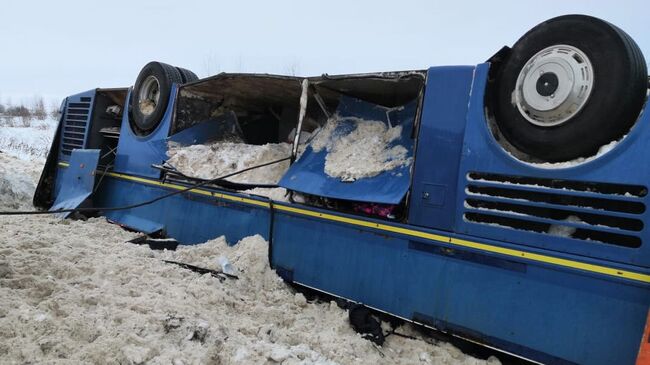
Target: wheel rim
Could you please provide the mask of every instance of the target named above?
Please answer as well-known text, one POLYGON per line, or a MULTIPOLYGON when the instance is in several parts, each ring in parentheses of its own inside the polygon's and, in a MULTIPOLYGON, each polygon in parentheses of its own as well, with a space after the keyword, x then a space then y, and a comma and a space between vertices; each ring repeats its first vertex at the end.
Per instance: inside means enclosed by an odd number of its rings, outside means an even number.
POLYGON ((529 59, 520 72, 516 83, 513 102, 527 121, 535 125, 543 127, 551 127, 560 125, 568 121, 580 111, 586 104, 593 88, 594 80, 594 72, 592 64, 586 55, 580 49, 567 45, 555 45, 546 48, 539 52, 529 59))
POLYGON ((139 109, 141 113, 145 115, 149 115, 153 113, 157 106, 159 101, 160 95, 160 85, 158 79, 154 76, 148 76, 143 82, 139 92, 139 109))

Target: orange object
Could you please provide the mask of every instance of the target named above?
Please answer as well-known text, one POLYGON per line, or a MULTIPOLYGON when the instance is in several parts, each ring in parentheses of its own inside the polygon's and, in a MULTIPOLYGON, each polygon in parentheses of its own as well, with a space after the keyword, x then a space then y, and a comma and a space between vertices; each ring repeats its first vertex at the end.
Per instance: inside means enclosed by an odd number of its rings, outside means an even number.
POLYGON ((639 349, 638 357, 637 358, 636 365, 650 365, 650 312, 649 310, 644 331, 639 349))

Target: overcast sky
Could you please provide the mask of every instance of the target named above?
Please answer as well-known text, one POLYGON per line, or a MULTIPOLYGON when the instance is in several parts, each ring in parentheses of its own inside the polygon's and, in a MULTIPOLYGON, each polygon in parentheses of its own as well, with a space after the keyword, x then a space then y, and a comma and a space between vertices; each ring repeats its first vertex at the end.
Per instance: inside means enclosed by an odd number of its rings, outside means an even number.
POLYGON ((467 1, 459 0, 437 1, 376 1, 333 0, 317 2, 309 1, 239 1, 226 4, 217 1, 167 0, 145 1, 130 0, 96 1, 44 1, 3 1, 0 25, 0 100, 5 103, 9 97, 15 103, 41 94, 49 100, 97 87, 116 87, 132 85, 141 67, 150 60, 157 60, 191 69, 201 77, 220 72, 261 72, 306 75, 331 74, 427 68, 434 65, 474 64, 482 62, 504 45, 512 45, 522 34, 541 21, 561 14, 580 13, 598 16, 619 26, 635 39, 650 60, 650 31, 647 0, 632 1, 556 0, 532 1, 467 1))

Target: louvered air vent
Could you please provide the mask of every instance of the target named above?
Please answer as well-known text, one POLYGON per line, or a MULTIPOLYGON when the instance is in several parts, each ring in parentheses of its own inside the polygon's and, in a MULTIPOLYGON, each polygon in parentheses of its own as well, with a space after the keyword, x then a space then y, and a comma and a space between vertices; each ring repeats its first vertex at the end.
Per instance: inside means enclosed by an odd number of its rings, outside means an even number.
POLYGON ((65 110, 61 150, 62 153, 66 155, 70 155, 73 149, 80 149, 85 147, 86 134, 88 126, 92 99, 89 97, 81 97, 79 102, 69 102, 67 105, 65 110))
POLYGON ((643 199, 647 194, 647 188, 643 186, 547 179, 476 172, 472 172, 467 175, 467 179, 464 220, 473 223, 553 235, 562 238, 568 238, 586 241, 595 241, 619 246, 635 248, 641 245, 640 233, 645 228, 640 216, 646 209, 643 199))

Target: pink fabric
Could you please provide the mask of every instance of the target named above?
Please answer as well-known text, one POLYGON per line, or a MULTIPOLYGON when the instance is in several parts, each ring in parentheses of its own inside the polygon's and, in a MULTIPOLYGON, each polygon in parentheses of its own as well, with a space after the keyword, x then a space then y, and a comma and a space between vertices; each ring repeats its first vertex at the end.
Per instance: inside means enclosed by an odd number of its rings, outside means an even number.
POLYGON ((386 205, 370 203, 356 203, 354 206, 354 212, 361 212, 370 215, 374 215, 386 218, 393 214, 395 207, 394 205, 386 205))

